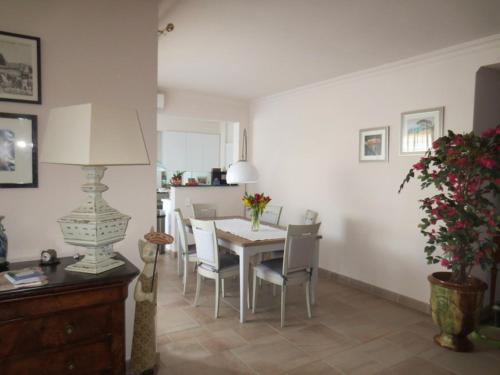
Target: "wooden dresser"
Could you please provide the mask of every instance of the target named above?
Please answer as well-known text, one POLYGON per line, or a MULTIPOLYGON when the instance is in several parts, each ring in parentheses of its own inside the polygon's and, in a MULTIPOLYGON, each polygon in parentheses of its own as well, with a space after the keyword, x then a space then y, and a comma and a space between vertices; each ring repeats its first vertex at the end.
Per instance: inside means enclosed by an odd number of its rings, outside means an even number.
MULTIPOLYGON (((28 289, 20 289, 0 292, 0 374, 4 375, 45 374, 49 375, 66 374, 125 374, 125 300, 128 294, 128 285, 139 273, 137 268, 118 253, 115 258, 125 260, 125 265, 98 275, 92 275, 65 271, 64 266, 76 262, 71 258, 62 258, 60 265, 42 267, 49 281, 45 286, 28 289)), ((38 266, 37 261, 10 264, 10 269, 38 266)))

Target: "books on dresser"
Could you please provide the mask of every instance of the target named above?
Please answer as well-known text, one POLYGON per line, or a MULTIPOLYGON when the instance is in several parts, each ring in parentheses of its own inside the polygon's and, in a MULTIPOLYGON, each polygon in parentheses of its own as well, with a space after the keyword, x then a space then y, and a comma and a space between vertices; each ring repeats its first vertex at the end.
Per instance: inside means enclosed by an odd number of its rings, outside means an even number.
POLYGON ((42 270, 38 267, 30 267, 17 270, 10 271, 4 272, 4 276, 9 282, 15 286, 21 286, 25 287, 42 285, 46 281, 46 277, 42 270))

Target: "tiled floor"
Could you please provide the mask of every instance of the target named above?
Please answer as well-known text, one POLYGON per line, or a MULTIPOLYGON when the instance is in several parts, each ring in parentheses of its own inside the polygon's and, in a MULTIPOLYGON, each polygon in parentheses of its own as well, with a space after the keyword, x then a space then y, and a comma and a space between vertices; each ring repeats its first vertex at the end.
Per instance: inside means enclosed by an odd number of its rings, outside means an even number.
POLYGON ((313 318, 307 320, 304 289, 292 286, 287 297, 287 327, 280 329, 279 295, 273 298, 270 286, 265 284, 259 292, 256 314, 249 313, 249 322, 241 325, 238 320, 238 280, 226 281, 226 297, 221 305, 221 316, 216 321, 213 317, 214 299, 213 281, 207 280, 203 284, 200 307, 193 307, 195 274, 190 272, 186 296, 182 296, 181 281, 176 272, 176 260, 166 255, 160 260, 159 271, 158 320, 158 348, 161 360, 159 375, 264 374, 314 375, 333 374, 399 374, 410 375, 417 374, 434 375, 447 374, 500 375, 500 350, 479 345, 474 353, 456 353, 442 349, 433 344, 432 338, 436 331, 430 317, 326 279, 320 279, 318 287, 318 303, 313 309, 313 318))

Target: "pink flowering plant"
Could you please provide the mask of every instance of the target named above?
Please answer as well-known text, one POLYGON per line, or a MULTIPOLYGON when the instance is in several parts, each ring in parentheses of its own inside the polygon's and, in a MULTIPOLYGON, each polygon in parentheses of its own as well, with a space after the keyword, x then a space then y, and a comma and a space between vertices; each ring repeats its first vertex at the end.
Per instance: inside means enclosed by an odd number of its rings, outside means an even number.
POLYGON ((499 231, 499 216, 495 204, 498 197, 500 178, 500 125, 477 136, 473 132, 466 134, 456 134, 449 130, 448 135, 436 140, 429 151, 410 169, 399 189, 400 193, 406 183, 417 175, 422 189, 432 186, 438 190, 436 194, 421 200, 421 208, 426 214, 419 225, 422 234, 427 237, 426 255, 429 264, 439 263, 452 272, 450 282, 461 284, 467 283, 473 266, 478 264, 484 269, 491 267, 495 248, 494 237, 499 231), (442 248, 442 252, 436 253, 438 246, 442 248))

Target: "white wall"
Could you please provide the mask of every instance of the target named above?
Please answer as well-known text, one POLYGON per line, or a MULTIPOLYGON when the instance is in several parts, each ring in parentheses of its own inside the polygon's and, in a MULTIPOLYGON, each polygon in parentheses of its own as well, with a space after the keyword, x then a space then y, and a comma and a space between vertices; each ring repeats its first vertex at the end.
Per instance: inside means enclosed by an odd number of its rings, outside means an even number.
POLYGON ((249 189, 265 192, 273 198, 273 204, 283 204, 283 223, 297 223, 307 208, 319 211, 322 224, 321 230, 324 237, 321 243, 320 267, 426 302, 429 296, 426 277, 434 269, 426 264, 423 249, 425 241, 416 226, 422 216, 417 200, 429 193, 419 191, 418 182, 414 181, 398 196, 397 190, 409 167, 417 161, 417 157, 399 157, 400 116, 401 112, 445 105, 445 128, 457 131, 472 131, 475 77, 479 66, 500 62, 500 35, 480 41, 451 48, 435 53, 262 99, 253 103, 251 112, 252 130, 250 137, 253 157, 260 174, 259 183, 249 189), (358 163, 358 129, 390 125, 389 163, 358 163))
MULTIPOLYGON (((196 119, 206 121, 231 122, 239 123, 241 132, 248 127, 248 108, 249 102, 246 100, 237 99, 184 90, 161 88, 158 90, 165 93, 165 107, 163 111, 159 112, 160 119, 159 126, 164 122, 163 118, 182 118, 192 120, 196 119)), ((241 139, 239 139, 239 145, 241 148, 241 139)))
MULTIPOLYGON (((125 106, 138 109, 150 157, 154 161, 156 153, 155 139, 156 135, 157 15, 156 1, 122 0, 102 1, 98 0, 76 1, 54 0, 1 0, 0 5, 0 24, 3 31, 37 36, 41 38, 42 94, 43 105, 35 105, 0 102, 0 112, 12 112, 38 115, 39 141, 43 136, 50 108, 93 101, 125 106)), ((54 248, 61 254, 74 254, 75 248, 65 244, 56 220, 74 209, 84 197, 79 186, 85 181, 79 167, 39 164, 39 189, 0 189, 0 214, 7 216, 4 222, 9 240, 9 261, 38 258, 42 248, 54 248)), ((126 239, 115 247, 137 265, 142 265, 138 254, 137 241, 155 222, 155 184, 154 165, 146 166, 110 167, 103 180, 111 189, 103 195, 110 205, 131 216, 126 239)), ((127 344, 130 349, 133 315, 133 300, 130 296, 127 302, 127 344)))

